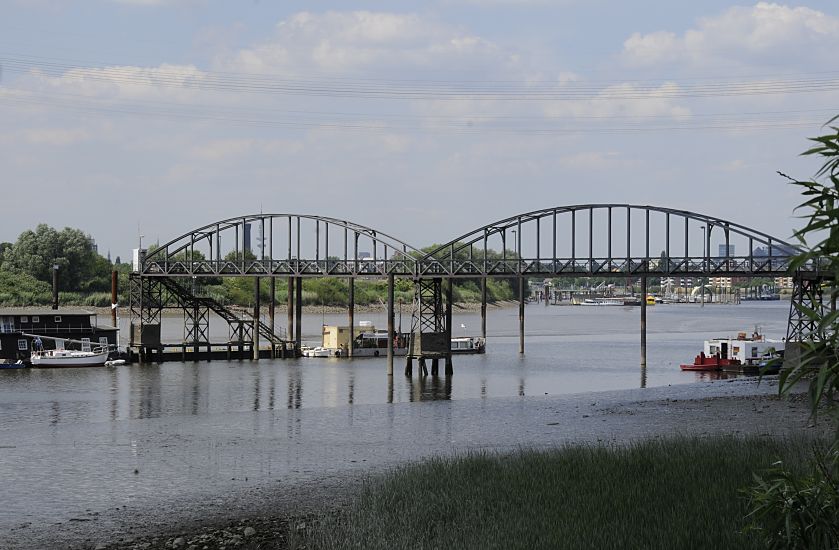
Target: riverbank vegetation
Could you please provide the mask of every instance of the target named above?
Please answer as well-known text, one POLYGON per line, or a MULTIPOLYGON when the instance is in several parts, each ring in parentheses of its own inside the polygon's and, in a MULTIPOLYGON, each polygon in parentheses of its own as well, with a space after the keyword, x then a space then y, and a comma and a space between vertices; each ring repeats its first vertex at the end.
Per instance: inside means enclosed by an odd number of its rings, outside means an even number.
POLYGON ((292 538, 290 548, 344 549, 437 548, 766 548, 762 532, 750 528, 749 501, 743 490, 753 484, 753 476, 781 459, 793 472, 802 473, 809 467, 811 443, 802 440, 781 442, 760 438, 719 437, 653 440, 622 447, 578 446, 548 451, 524 451, 510 455, 475 454, 457 458, 438 458, 419 465, 407 466, 369 483, 352 504, 340 512, 311 522, 305 535, 292 538))
POLYGON ((793 261, 791 269, 795 270, 810 263, 818 263, 821 276, 805 289, 806 298, 792 303, 806 322, 804 332, 800 337, 798 358, 786 363, 780 377, 780 393, 790 392, 800 381, 809 380, 809 398, 813 417, 827 417, 834 429, 830 449, 816 451, 812 458, 813 466, 803 475, 782 462, 758 477, 750 493, 752 505, 750 515, 754 520, 755 528, 763 534, 767 548, 839 548, 839 310, 835 307, 839 296, 839 126, 833 125, 838 116, 828 122, 826 134, 811 139, 812 147, 803 155, 820 157, 822 164, 812 180, 797 180, 783 174, 801 191, 804 201, 796 210, 802 214, 806 224, 795 233, 804 251, 793 261))
MULTIPOLYGON (((118 256, 113 262, 99 254, 93 238, 77 229, 65 228, 60 231, 41 223, 33 230, 24 231, 14 243, 0 243, 0 306, 22 306, 45 305, 52 303, 52 279, 55 266, 58 272, 59 302, 64 305, 106 307, 110 305, 111 271, 118 271, 120 303, 127 303, 130 264, 121 263, 118 256)), ((195 292, 212 297, 223 304, 249 306, 254 303, 255 293, 253 278, 200 278, 195 281, 195 292)), ((342 278, 306 278, 303 282, 303 304, 307 306, 347 306, 349 297, 348 282, 342 278)), ((355 284, 355 303, 362 306, 384 304, 387 298, 387 281, 358 279, 355 284)), ((514 280, 488 279, 487 284, 487 298, 490 303, 512 300, 517 296, 514 280)), ((480 280, 463 279, 455 282, 453 292, 455 301, 461 303, 476 303, 481 301, 480 280)), ((395 299, 409 305, 413 299, 413 284, 407 280, 397 280, 395 299)), ((287 302, 287 278, 276 279, 276 300, 279 305, 287 302)), ((260 297, 263 303, 268 303, 270 296, 268 280, 262 280, 260 288, 260 297)), ((488 251, 488 258, 502 257, 499 252, 488 251)), ((430 246, 425 251, 432 251, 437 246, 430 246)), ((508 257, 514 257, 514 253, 508 251, 508 257)))

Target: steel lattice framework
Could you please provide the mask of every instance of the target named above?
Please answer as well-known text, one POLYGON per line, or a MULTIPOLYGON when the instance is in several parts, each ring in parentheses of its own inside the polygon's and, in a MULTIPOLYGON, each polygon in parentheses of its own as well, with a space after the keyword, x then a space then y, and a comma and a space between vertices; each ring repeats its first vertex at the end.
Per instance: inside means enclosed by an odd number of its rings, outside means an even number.
POLYGON ((627 204, 591 204, 555 207, 516 215, 487 225, 463 235, 427 254, 389 234, 348 221, 313 215, 281 214, 250 214, 213 223, 186 233, 142 256, 139 274, 143 277, 262 277, 271 276, 384 278, 390 275, 415 279, 438 277, 458 278, 528 276, 563 277, 780 276, 788 274, 791 257, 799 253, 799 247, 767 234, 727 220, 683 210, 627 204), (735 254, 735 243, 747 253, 735 254), (712 252, 712 242, 723 252, 712 252), (760 247, 764 254, 754 253, 760 247))
MULTIPOLYGON (((413 280, 416 288, 410 357, 445 357, 450 371, 451 280, 457 278, 519 278, 520 289, 524 277, 660 277, 663 281, 696 277, 769 277, 789 275, 792 259, 803 251, 784 240, 730 221, 689 211, 646 205, 616 204, 587 204, 547 208, 505 218, 469 232, 426 253, 386 233, 350 221, 314 215, 288 214, 250 214, 215 222, 193 230, 145 253, 141 251, 138 268, 131 278, 131 313, 141 326, 159 324, 162 310, 166 305, 163 288, 185 311, 185 342, 206 343, 209 310, 223 317, 241 340, 256 338, 256 330, 272 342, 282 342, 273 329, 256 319, 251 323, 208 297, 192 296, 178 280, 214 277, 285 277, 298 278, 307 277, 388 279, 391 296, 394 276, 413 280), (441 285, 446 280, 446 299, 441 285)), ((818 259, 798 268, 794 302, 811 305, 819 284, 806 283, 821 272, 818 259)), ((790 311, 790 337, 799 337, 811 331, 804 318, 790 311)))

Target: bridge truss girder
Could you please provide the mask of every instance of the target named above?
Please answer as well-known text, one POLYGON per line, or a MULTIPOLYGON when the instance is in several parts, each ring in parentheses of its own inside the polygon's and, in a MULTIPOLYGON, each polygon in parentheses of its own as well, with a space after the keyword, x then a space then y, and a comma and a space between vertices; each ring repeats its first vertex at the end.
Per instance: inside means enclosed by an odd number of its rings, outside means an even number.
POLYGON ((508 277, 520 274, 537 277, 621 277, 632 276, 663 277, 730 276, 753 277, 785 276, 789 274, 791 257, 744 257, 722 258, 671 258, 667 259, 638 257, 626 258, 577 258, 498 260, 392 260, 372 262, 364 261, 315 261, 292 264, 282 261, 254 260, 231 267, 233 262, 214 262, 204 261, 192 263, 147 261, 143 277, 199 278, 210 277, 325 277, 385 278, 391 274, 398 277, 415 278, 451 277, 455 278, 508 277))

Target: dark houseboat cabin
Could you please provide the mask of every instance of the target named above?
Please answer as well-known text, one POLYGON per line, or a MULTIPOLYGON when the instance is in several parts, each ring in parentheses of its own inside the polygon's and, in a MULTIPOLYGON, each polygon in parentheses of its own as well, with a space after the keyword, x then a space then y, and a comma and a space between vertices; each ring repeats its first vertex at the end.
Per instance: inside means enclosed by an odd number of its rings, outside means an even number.
MULTIPOLYGON (((33 339, 23 334, 31 334, 59 339, 75 340, 97 344, 108 345, 112 348, 117 345, 117 329, 113 326, 99 324, 96 313, 81 309, 62 308, 55 310, 48 308, 0 308, 0 361, 14 362, 20 360, 28 361, 32 351, 33 339)), ((60 342, 45 337, 42 341, 45 349, 53 349, 66 346, 60 342)), ((66 348, 80 349, 87 346, 67 343, 66 348)))

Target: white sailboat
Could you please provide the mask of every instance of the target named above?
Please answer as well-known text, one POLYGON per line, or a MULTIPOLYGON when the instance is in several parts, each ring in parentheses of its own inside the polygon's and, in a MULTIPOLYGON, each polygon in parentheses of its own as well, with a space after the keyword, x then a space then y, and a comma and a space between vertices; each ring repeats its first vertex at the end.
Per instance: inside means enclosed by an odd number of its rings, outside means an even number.
POLYGON ((90 346, 90 342, 56 338, 31 334, 22 334, 35 339, 51 339, 57 342, 57 348, 51 350, 33 349, 30 360, 33 367, 89 367, 104 366, 110 352, 107 346, 97 345, 87 350, 68 350, 63 348, 63 342, 71 342, 78 343, 84 346, 90 346))

